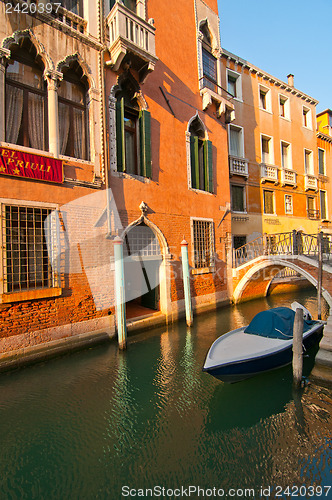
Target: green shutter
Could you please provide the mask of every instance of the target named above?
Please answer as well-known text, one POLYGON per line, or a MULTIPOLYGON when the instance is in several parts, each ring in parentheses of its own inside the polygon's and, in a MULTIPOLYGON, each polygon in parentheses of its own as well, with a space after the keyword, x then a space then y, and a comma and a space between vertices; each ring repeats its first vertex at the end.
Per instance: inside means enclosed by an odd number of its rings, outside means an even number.
POLYGON ((145 177, 152 178, 151 148, 151 117, 150 112, 143 110, 139 112, 139 120, 140 142, 140 171, 141 175, 145 177))
POLYGON ((117 170, 121 172, 125 172, 125 144, 124 121, 124 98, 122 98, 116 102, 116 140, 117 162, 117 170))
POLYGON ((191 187, 195 189, 199 189, 199 164, 198 143, 198 137, 191 134, 190 139, 190 151, 191 173, 191 187))
POLYGON ((213 192, 213 172, 212 151, 212 142, 208 140, 204 140, 204 164, 205 176, 204 174, 205 182, 205 190, 211 193, 213 192))

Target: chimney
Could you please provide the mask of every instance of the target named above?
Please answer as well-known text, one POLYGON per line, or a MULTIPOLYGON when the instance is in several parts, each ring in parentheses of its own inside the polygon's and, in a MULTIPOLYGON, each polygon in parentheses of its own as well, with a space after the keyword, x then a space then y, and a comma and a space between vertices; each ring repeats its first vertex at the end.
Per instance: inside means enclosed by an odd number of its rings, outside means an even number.
POLYGON ((290 87, 294 87, 294 75, 292 74, 288 74, 290 75, 287 75, 288 80, 288 84, 290 87))

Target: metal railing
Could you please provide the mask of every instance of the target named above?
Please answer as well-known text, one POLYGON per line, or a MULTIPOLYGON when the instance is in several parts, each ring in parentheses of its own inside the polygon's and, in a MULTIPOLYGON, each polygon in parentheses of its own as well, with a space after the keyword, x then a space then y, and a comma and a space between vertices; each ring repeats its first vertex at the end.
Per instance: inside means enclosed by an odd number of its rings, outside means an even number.
MULTIPOLYGON (((284 233, 279 233, 271 235, 265 234, 255 239, 236 249, 233 249, 233 268, 236 268, 258 257, 272 255, 303 255, 311 258, 318 259, 318 234, 308 234, 295 231, 284 233)), ((324 262, 329 261, 332 254, 332 235, 327 235, 322 233, 322 257, 324 262)))

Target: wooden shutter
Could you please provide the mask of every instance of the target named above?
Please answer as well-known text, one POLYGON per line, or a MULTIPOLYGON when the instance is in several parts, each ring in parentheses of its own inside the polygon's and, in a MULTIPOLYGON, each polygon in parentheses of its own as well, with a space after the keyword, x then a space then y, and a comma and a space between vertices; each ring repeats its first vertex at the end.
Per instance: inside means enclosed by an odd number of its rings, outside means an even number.
POLYGON ((151 116, 149 111, 143 110, 139 114, 140 145, 140 171, 141 175, 152 179, 151 147, 151 116))
POLYGON ((208 140, 204 140, 204 154, 205 184, 205 190, 211 193, 213 192, 213 173, 212 152, 212 142, 208 140))
POLYGON ((124 98, 122 98, 116 102, 116 140, 117 162, 117 170, 121 172, 125 172, 125 144, 124 121, 124 98))
POLYGON ((191 134, 190 139, 190 151, 191 173, 191 187, 195 189, 199 189, 199 163, 198 142, 198 137, 191 134))

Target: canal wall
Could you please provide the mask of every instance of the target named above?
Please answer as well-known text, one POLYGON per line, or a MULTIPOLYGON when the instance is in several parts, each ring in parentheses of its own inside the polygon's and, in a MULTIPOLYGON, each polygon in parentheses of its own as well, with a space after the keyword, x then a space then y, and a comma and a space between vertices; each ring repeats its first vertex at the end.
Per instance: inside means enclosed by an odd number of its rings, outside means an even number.
POLYGON ((325 384, 332 385, 332 314, 328 318, 326 326, 324 328, 324 332, 322 340, 320 341, 319 350, 316 356, 315 361, 315 365, 312 371, 311 376, 314 380, 325 383, 325 384))

